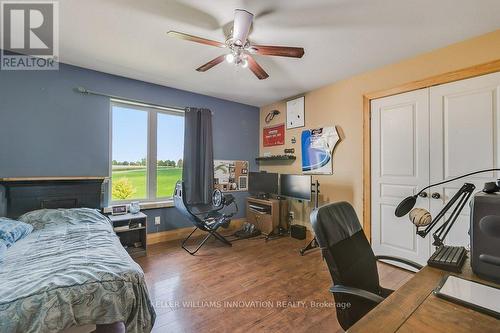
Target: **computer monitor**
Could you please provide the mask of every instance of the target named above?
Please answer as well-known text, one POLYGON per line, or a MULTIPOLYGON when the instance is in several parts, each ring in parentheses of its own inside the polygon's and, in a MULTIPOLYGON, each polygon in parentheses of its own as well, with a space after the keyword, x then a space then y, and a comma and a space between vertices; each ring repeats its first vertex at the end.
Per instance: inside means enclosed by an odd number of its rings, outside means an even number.
POLYGON ((309 175, 301 175, 281 174, 280 179, 280 195, 288 198, 302 200, 311 201, 311 187, 312 177, 309 175))
POLYGON ((248 189, 250 193, 255 194, 278 194, 278 173, 256 172, 250 172, 248 182, 248 189))

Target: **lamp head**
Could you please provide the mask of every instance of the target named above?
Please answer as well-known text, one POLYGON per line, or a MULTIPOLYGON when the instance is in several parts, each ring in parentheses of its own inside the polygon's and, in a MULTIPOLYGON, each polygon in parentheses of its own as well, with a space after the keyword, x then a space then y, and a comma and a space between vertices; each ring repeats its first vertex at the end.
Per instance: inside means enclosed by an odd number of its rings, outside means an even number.
POLYGON ((411 209, 415 206, 417 199, 417 195, 413 195, 415 196, 410 196, 402 200, 397 207, 395 211, 395 215, 398 217, 401 217, 409 213, 411 209))

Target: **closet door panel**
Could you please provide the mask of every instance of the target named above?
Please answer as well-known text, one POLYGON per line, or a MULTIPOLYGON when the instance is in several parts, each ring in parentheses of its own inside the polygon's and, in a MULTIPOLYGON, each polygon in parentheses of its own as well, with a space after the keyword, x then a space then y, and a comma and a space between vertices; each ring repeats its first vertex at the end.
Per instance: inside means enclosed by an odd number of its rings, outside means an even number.
POLYGON ((434 129, 442 132, 443 168, 443 175, 445 179, 455 177, 473 170, 495 167, 494 155, 495 145, 494 141, 495 127, 494 123, 495 119, 494 101, 495 89, 486 88, 473 92, 463 92, 449 95, 437 96, 442 101, 432 105, 437 105, 437 109, 431 108, 439 117, 438 124, 442 118, 442 125, 434 129))
MULTIPOLYGON (((437 182, 467 173, 482 169, 499 167, 500 147, 498 143, 500 112, 499 106, 500 88, 500 72, 483 76, 451 83, 430 88, 430 177, 431 183, 437 182)), ((493 181, 499 176, 495 173, 491 172, 470 177, 430 189, 431 194, 435 192, 440 194, 440 199, 431 199, 431 213, 434 217, 466 181, 476 185, 476 191, 481 190, 485 181, 493 181)), ((469 211, 468 203, 446 240, 446 244, 467 246, 469 242, 469 211)))
MULTIPOLYGON (((415 193, 419 189, 429 184, 429 154, 428 149, 429 129, 428 88, 412 92, 371 101, 371 127, 372 135, 371 140, 372 184, 372 246, 375 253, 404 257, 424 264, 429 256, 429 239, 423 239, 415 234, 415 227, 410 222, 407 216, 398 219, 394 214, 395 209, 402 199, 415 193)), ((418 203, 420 207, 428 208, 429 200, 421 198, 418 203)))
POLYGON ((416 155, 415 157, 416 125, 415 104, 410 103, 381 109, 379 125, 380 129, 380 177, 413 177, 415 173, 416 155))

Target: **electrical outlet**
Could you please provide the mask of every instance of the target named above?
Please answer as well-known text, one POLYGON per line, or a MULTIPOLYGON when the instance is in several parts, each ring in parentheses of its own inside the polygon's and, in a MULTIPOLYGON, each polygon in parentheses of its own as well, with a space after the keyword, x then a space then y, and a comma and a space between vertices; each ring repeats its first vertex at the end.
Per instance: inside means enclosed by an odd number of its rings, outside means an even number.
POLYGON ((295 212, 291 211, 289 213, 289 217, 292 221, 294 218, 294 213, 295 212))
POLYGON ((161 218, 160 216, 156 216, 155 219, 155 225, 160 225, 161 223, 161 218))

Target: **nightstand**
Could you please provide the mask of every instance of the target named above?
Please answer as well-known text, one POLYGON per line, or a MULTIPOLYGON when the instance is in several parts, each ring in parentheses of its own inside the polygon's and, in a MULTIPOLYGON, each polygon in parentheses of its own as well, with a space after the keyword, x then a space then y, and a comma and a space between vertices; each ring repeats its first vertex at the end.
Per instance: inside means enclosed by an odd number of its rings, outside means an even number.
POLYGON ((147 222, 147 217, 144 213, 140 212, 135 214, 112 215, 108 216, 113 225, 113 229, 119 238, 121 243, 132 258, 144 256, 147 254, 147 234, 146 230, 147 222))

